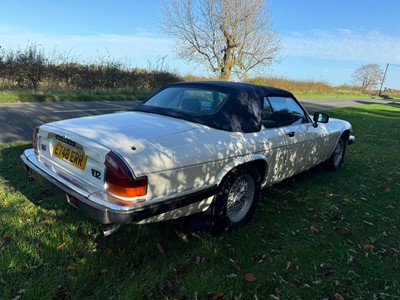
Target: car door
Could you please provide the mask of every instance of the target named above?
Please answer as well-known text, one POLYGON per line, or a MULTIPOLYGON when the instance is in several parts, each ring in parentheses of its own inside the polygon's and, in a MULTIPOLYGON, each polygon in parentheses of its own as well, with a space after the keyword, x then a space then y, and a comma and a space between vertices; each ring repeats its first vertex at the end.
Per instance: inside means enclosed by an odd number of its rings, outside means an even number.
POLYGON ((263 127, 260 132, 247 134, 247 146, 251 151, 253 153, 262 153, 266 157, 268 164, 267 176, 264 181, 263 185, 269 185, 280 181, 287 178, 287 174, 293 173, 286 168, 288 167, 286 163, 287 157, 286 147, 287 145, 285 133, 281 128, 271 128, 267 130, 263 127))
POLYGON ((267 174, 265 179, 263 185, 270 185, 286 178, 293 172, 286 163, 287 157, 287 138, 284 130, 278 126, 275 126, 274 122, 268 120, 268 117, 272 110, 271 106, 267 98, 264 98, 264 105, 262 113, 262 121, 263 125, 260 131, 255 133, 247 134, 247 148, 253 153, 262 153, 268 163, 267 174))
POLYGON ((285 139, 285 147, 286 157, 284 171, 281 176, 289 177, 307 169, 323 161, 326 157, 326 145, 328 138, 328 132, 324 126, 319 126, 315 127, 312 121, 308 115, 298 102, 294 98, 288 97, 279 97, 275 96, 264 99, 271 105, 271 110, 267 116, 263 116, 263 122, 264 126, 270 129, 278 128, 283 131, 285 139))

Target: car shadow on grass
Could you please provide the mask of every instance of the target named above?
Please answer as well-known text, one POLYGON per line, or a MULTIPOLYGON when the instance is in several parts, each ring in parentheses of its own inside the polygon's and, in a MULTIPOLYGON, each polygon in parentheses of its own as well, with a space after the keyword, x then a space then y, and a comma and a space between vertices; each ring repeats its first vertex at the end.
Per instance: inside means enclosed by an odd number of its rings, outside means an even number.
MULTIPOLYGON (((83 222, 91 225, 99 233, 108 225, 99 224, 87 217, 67 203, 66 198, 63 193, 55 194, 49 190, 43 187, 37 181, 30 181, 27 173, 19 156, 27 149, 31 148, 31 144, 27 142, 16 143, 0 146, 0 157, 2 162, 0 166, 0 177, 2 177, 6 189, 14 195, 22 196, 39 208, 46 211, 55 210, 59 211, 58 215, 58 221, 66 223, 71 222, 83 222)), ((183 219, 170 222, 171 230, 183 230, 186 226, 187 221, 184 217, 183 219)), ((120 230, 124 228, 146 226, 155 230, 165 231, 165 226, 161 223, 149 225, 143 225, 123 226, 120 230)))
MULTIPOLYGON (((31 144, 27 142, 13 143, 15 144, 0 145, 0 195, 5 193, 5 197, 15 200, 15 203, 6 199, 2 199, 2 201, 7 201, 7 206, 15 204, 19 208, 6 210, 5 213, 9 214, 9 218, 18 219, 18 213, 25 214, 21 211, 20 206, 30 206, 30 212, 32 212, 32 217, 41 222, 47 222, 46 212, 50 212, 52 221, 60 224, 65 228, 75 228, 82 226, 78 234, 91 235, 96 238, 102 238, 102 231, 107 225, 98 224, 67 203, 66 198, 62 197, 62 194, 55 194, 49 190, 43 187, 37 181, 30 181, 27 173, 20 158, 25 149, 31 148, 31 144), (37 211, 40 216, 33 216, 37 211), (29 202, 34 205, 33 209, 29 202)), ((139 235, 146 231, 152 231, 149 234, 161 237, 168 236, 168 232, 182 232, 185 234, 191 231, 188 225, 188 220, 184 218, 168 222, 168 226, 165 226, 165 222, 143 225, 130 225, 122 226, 119 230, 120 234, 114 234, 106 238, 110 242, 116 240, 120 240, 125 233, 131 236, 139 235)))
MULTIPOLYGON (((191 251, 197 248, 202 239, 214 239, 210 236, 200 235, 189 243, 184 242, 189 232, 183 220, 170 222, 166 225, 161 223, 146 225, 123 226, 118 232, 106 238, 102 238, 101 231, 102 225, 96 223, 68 205, 66 201, 43 188, 36 182, 30 182, 21 162, 20 157, 24 150, 31 147, 28 142, 0 145, 0 247, 2 251, 2 264, 10 267, 0 277, 8 285, 0 293, 0 298, 15 299, 22 288, 25 292, 24 297, 31 299, 48 299, 57 298, 59 294, 68 293, 73 298, 83 298, 90 296, 97 298, 112 297, 112 292, 105 296, 97 291, 110 284, 109 276, 125 278, 127 284, 131 284, 132 272, 146 275, 147 266, 157 259, 161 262, 162 254, 169 252, 175 253, 175 257, 181 257, 177 254, 181 251, 191 251), (74 278, 83 278, 86 286, 84 290, 77 286, 74 278)), ((142 299, 145 292, 137 288, 136 291, 142 299)), ((174 266, 179 263, 173 260, 168 263, 174 266)), ((156 298, 163 298, 164 294, 157 294, 156 298)), ((102 293, 113 290, 103 288, 102 293)), ((151 284, 148 288, 155 289, 151 284)), ((174 296, 167 294, 168 298, 174 296)))
MULTIPOLYGON (((0 156, 2 159, 2 163, 0 167, 0 175, 3 179, 5 185, 23 196, 36 206, 44 210, 57 210, 61 213, 56 214, 60 222, 83 222, 90 223, 99 232, 107 227, 107 225, 98 224, 93 221, 68 204, 65 197, 64 199, 60 194, 54 194, 47 189, 42 187, 36 181, 29 181, 28 175, 24 169, 20 156, 25 150, 31 147, 30 143, 22 142, 21 143, 9 144, 0 148, 0 156)), ((291 191, 293 185, 311 180, 318 177, 322 174, 327 172, 322 165, 313 168, 298 175, 261 191, 262 198, 267 197, 270 193, 270 189, 291 191)), ((178 231, 187 233, 198 230, 190 226, 190 218, 183 218, 167 222, 169 226, 165 226, 165 222, 143 225, 123 226, 118 231, 125 230, 131 231, 130 227, 139 227, 143 226, 164 232, 166 227, 170 230, 178 231)))

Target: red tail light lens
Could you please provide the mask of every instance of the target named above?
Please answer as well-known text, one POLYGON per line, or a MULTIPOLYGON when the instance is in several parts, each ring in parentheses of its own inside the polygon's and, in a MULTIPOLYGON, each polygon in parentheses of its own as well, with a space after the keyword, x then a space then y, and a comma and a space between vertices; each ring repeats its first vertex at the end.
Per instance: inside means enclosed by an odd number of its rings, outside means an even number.
POLYGON ((107 154, 105 159, 106 171, 105 179, 106 187, 106 191, 114 196, 121 198, 125 198, 118 202, 118 204, 123 205, 130 205, 134 203, 129 199, 134 197, 143 196, 147 194, 147 177, 134 178, 132 172, 125 162, 120 156, 115 153, 111 151, 107 154))
POLYGON ((36 127, 33 132, 32 141, 32 143, 33 149, 36 151, 34 152, 38 152, 38 143, 39 133, 39 129, 40 128, 36 127))

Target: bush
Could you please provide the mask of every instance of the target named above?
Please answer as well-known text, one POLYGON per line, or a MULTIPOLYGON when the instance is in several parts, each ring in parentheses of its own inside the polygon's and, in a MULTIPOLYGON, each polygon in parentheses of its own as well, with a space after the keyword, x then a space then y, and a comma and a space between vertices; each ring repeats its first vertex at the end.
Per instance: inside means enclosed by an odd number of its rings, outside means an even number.
POLYGON ((267 77, 269 78, 261 77, 256 77, 247 81, 250 83, 258 84, 280 88, 299 93, 300 92, 328 93, 334 91, 333 87, 327 83, 319 81, 307 81, 288 79, 283 78, 279 77, 267 77))
POLYGON ((99 64, 83 64, 69 61, 65 58, 55 62, 46 56, 44 50, 39 48, 36 44, 28 44, 25 50, 7 51, 2 50, 0 53, 0 88, 4 90, 22 89, 29 90, 38 90, 38 88, 87 90, 102 89, 131 89, 149 91, 153 91, 165 84, 183 80, 175 74, 162 69, 150 71, 136 68, 129 68, 120 62, 108 59, 101 59, 99 64))

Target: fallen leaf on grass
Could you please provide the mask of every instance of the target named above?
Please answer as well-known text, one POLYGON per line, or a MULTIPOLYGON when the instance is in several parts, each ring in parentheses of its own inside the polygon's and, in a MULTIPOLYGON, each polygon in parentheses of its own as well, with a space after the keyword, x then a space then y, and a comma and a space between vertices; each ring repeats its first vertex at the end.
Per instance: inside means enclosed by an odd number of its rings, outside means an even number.
POLYGON ((64 242, 60 243, 57 247, 58 250, 61 250, 65 248, 66 244, 67 243, 64 242))
POLYGON ((2 278, 0 278, 0 285, 7 285, 8 284, 7 281, 6 281, 2 278))
POLYGON ((42 224, 51 225, 55 223, 55 221, 53 220, 45 219, 47 220, 43 220, 42 223, 42 224))
POLYGON ((4 242, 8 242, 12 239, 11 236, 7 233, 5 233, 2 238, 2 239, 4 242))
POLYGON ((224 293, 222 291, 218 291, 214 293, 212 297, 213 300, 216 300, 220 299, 224 297, 224 293))
POLYGON ((250 273, 245 273, 244 276, 244 280, 248 282, 253 282, 257 280, 257 279, 254 274, 250 273))
POLYGON ((389 188, 385 188, 383 192, 386 193, 390 193, 391 191, 391 189, 389 188))
POLYGON ((72 263, 68 265, 67 270, 77 270, 77 264, 76 263, 72 263))
POLYGON ((393 180, 392 178, 387 178, 387 183, 390 184, 394 181, 393 180))
POLYGON ((311 227, 310 225, 310 231, 313 233, 320 233, 321 229, 318 227, 316 227, 312 225, 311 227))
POLYGON ((290 261, 287 263, 286 270, 295 269, 296 267, 296 266, 295 262, 291 261, 290 261))
POLYGON ((115 254, 114 250, 110 248, 106 248, 104 252, 106 256, 114 256, 115 254))
POLYGON ((344 300, 344 298, 341 294, 337 293, 336 293, 330 297, 328 298, 331 300, 344 300))
POLYGON ((181 241, 188 242, 188 238, 187 234, 179 233, 178 232, 178 236, 183 240, 181 241))
POLYGON ((365 244, 364 244, 363 248, 365 251, 369 251, 374 249, 375 246, 371 244, 367 243, 365 244))
POLYGON ((257 258, 256 260, 258 264, 260 264, 264 263, 267 256, 268 255, 264 254, 263 255, 257 258))

